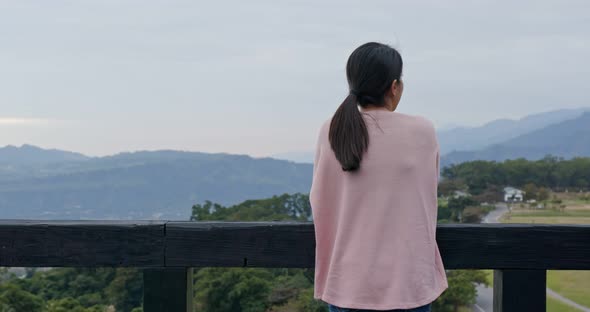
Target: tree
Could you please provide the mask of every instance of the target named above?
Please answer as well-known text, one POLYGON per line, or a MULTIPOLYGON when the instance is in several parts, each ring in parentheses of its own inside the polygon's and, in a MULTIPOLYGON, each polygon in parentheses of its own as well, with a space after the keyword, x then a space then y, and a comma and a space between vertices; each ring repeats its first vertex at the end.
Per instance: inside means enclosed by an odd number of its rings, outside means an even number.
POLYGON ((108 286, 106 287, 105 292, 111 300, 111 301, 115 306, 117 311, 130 311, 136 307, 141 306, 143 297, 143 279, 141 270, 134 268, 117 268, 115 276, 108 286))
POLYGON ((478 270, 451 270, 446 273, 449 286, 447 290, 433 303, 433 310, 439 312, 458 311, 461 306, 474 304, 477 297, 477 290, 473 284, 483 284, 488 286, 489 282, 487 280, 485 272, 478 270))
POLYGON ((14 284, 8 283, 4 285, 0 285, 0 312, 18 312, 22 311, 33 312, 39 312, 43 311, 43 300, 39 297, 28 292, 20 288, 14 284))
POLYGON ((54 300, 48 301, 47 306, 46 312, 102 312, 107 308, 103 306, 98 306, 98 305, 87 308, 83 306, 80 302, 73 298, 65 298, 54 300))
POLYGON ((467 187, 464 182, 459 179, 444 179, 438 183, 438 195, 441 197, 448 197, 453 195, 455 191, 461 190, 465 190, 468 188, 467 187))
POLYGON ((481 207, 477 206, 467 206, 463 211, 462 223, 480 223, 482 218, 483 218, 484 212, 484 211, 481 207))
POLYGON ((499 186, 490 184, 486 188, 481 194, 474 196, 473 197, 474 200, 479 203, 492 203, 501 202, 503 199, 503 194, 502 190, 499 186))
POLYGON ((544 201, 548 199, 549 197, 549 191, 547 188, 543 187, 542 187, 538 189, 537 199, 540 201, 544 201))
POLYGON ((270 281, 272 276, 266 269, 252 268, 202 268, 196 274, 196 282, 195 287, 197 290, 196 298, 199 305, 198 311, 223 312, 264 312, 269 307, 268 298, 270 291, 270 281))
POLYGON ((524 185, 523 190, 525 193, 525 198, 530 200, 531 199, 539 200, 538 199, 538 190, 537 186, 533 183, 528 183, 524 185))
POLYGON ((311 219, 312 213, 308 195, 299 193, 294 194, 285 194, 264 199, 250 200, 245 201, 239 204, 228 207, 206 201, 203 205, 197 204, 192 207, 191 221, 213 221, 217 220, 234 221, 279 221, 284 220, 307 221, 311 219))
POLYGON ((462 181, 468 186, 471 193, 478 196, 489 185, 511 185, 519 187, 523 187, 529 183, 554 189, 566 188, 583 189, 590 186, 590 158, 574 158, 569 160, 548 156, 540 160, 532 161, 521 158, 522 159, 507 160, 503 162, 485 161, 472 161, 453 165, 443 168, 442 175, 445 179, 462 181))
POLYGON ((473 198, 469 197, 453 197, 448 200, 448 208, 452 213, 452 218, 455 220, 461 221, 462 215, 463 210, 467 207, 469 206, 473 206, 477 205, 477 203, 473 198))

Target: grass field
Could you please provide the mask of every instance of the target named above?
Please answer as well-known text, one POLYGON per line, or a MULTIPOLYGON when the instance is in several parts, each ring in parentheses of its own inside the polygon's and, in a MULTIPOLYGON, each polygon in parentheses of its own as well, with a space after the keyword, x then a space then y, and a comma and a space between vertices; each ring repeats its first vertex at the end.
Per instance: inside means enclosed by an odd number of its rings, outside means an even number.
POLYGON ((590 224, 590 210, 582 209, 577 209, 580 207, 575 205, 576 209, 568 206, 562 211, 550 209, 538 209, 534 210, 530 209, 522 209, 516 206, 508 213, 501 218, 501 221, 505 223, 531 223, 554 224, 590 224))
MULTIPOLYGON (((550 204, 544 209, 537 209, 521 208, 520 205, 514 205, 511 212, 505 215, 501 218, 501 222, 508 223, 527 223, 550 224, 590 224, 590 204, 588 201, 579 199, 579 195, 574 193, 558 193, 550 195, 562 200, 562 209, 552 209, 550 204)), ((575 271, 556 270, 552 271, 547 271, 547 286, 559 294, 584 306, 590 307, 590 271, 575 271)), ((549 297, 547 299, 547 311, 563 312, 580 311, 563 303, 556 299, 549 297)), ((493 279, 493 273, 489 273, 490 278, 493 279)))
POLYGON ((487 279, 489 283, 489 287, 493 287, 493 270, 481 270, 484 271, 486 273, 487 279))
POLYGON ((547 286, 559 294, 580 304, 585 306, 590 307, 590 271, 576 271, 556 270, 547 272, 547 286))
POLYGON ((547 309, 545 309, 549 312, 579 312, 581 311, 577 309, 565 304, 558 300, 550 297, 548 297, 547 300, 547 309))

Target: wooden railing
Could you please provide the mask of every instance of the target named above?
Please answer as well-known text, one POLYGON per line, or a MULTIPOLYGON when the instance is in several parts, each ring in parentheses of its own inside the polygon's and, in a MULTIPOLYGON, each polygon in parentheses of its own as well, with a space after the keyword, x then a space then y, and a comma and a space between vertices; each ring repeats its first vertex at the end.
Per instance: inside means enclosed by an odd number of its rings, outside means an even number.
MULTIPOLYGON (((13 267, 139 267, 144 269, 144 312, 189 311, 192 306, 192 267, 263 267, 310 268, 314 266, 315 248, 314 228, 312 222, 193 222, 151 221, 64 221, 0 220, 0 266, 13 267)), ((506 224, 448 225, 438 225, 437 240, 446 269, 494 269, 494 311, 546 311, 546 269, 590 269, 590 225, 548 225, 506 224)))

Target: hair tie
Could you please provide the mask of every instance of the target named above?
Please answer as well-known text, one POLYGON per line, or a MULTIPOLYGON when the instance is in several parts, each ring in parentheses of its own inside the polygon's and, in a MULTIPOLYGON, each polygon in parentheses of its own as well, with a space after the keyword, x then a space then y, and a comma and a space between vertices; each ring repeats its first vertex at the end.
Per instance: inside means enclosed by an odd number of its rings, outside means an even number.
POLYGON ((354 95, 359 103, 360 104, 371 104, 378 103, 377 99, 371 96, 361 94, 361 93, 354 89, 350 89, 350 94, 354 95))

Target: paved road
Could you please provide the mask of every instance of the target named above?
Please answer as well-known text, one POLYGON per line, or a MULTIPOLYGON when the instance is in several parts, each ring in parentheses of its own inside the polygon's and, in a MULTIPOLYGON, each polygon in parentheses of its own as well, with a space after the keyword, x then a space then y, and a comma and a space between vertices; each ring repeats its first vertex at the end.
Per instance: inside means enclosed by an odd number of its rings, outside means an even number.
POLYGON ((476 300, 476 304, 473 304, 472 311, 477 312, 493 312, 493 288, 489 287, 486 287, 482 285, 478 285, 476 286, 478 296, 476 300))
POLYGON ((487 214, 481 222, 482 223, 500 223, 499 219, 504 213, 508 212, 508 208, 506 204, 502 203, 496 205, 496 209, 487 214))
MULTIPOLYGON (((473 305, 472 310, 475 312, 493 312, 493 289, 490 287, 486 287, 482 285, 478 285, 476 288, 477 290, 478 296, 476 300, 476 304, 473 305)), ((499 219, 504 213, 508 212, 508 208, 506 204, 502 203, 496 204, 496 209, 487 214, 484 218, 481 223, 500 223, 499 219)))

